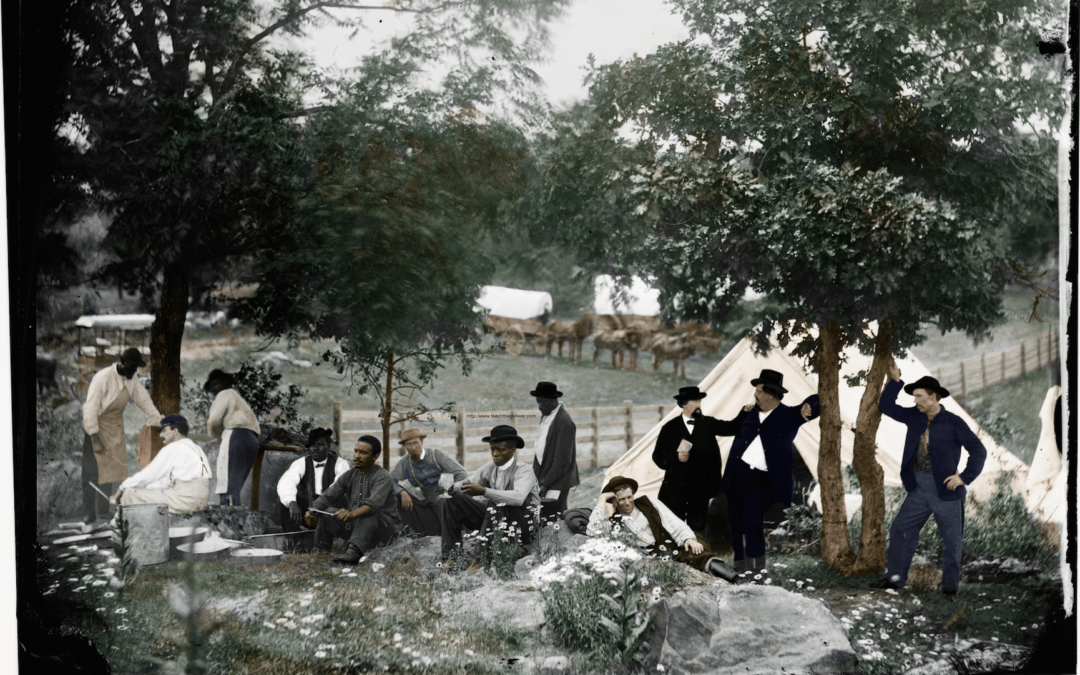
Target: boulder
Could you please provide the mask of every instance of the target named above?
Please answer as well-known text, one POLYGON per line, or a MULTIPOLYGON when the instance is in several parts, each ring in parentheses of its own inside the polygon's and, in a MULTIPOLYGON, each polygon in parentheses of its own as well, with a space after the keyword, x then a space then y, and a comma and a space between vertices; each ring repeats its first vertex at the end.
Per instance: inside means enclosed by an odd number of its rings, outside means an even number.
POLYGON ((693 673, 847 673, 857 670, 858 661, 839 622, 821 602, 776 587, 766 586, 734 586, 718 584, 687 589, 657 602, 650 610, 654 620, 649 639, 649 671, 658 663, 672 674, 693 673))
POLYGON ((208 508, 190 515, 182 514, 170 514, 169 521, 170 527, 187 526, 198 526, 205 525, 218 532, 222 538, 238 540, 242 540, 246 537, 266 533, 270 520, 266 514, 246 507, 232 506, 220 506, 208 508))
POLYGON ((962 574, 965 580, 989 583, 1008 583, 1018 579, 1037 575, 1040 570, 1038 565, 1013 558, 996 558, 992 559, 982 559, 964 563, 962 574))
POLYGON ((1017 672, 1032 656, 1032 648, 990 641, 964 640, 952 645, 946 645, 943 657, 909 670, 905 671, 904 675, 957 675, 970 673, 1017 672))

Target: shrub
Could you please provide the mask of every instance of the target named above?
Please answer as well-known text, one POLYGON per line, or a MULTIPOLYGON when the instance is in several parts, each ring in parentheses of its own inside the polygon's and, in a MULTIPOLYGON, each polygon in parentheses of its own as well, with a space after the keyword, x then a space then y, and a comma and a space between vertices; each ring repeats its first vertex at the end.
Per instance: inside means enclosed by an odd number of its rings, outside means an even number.
MULTIPOLYGON (((249 405, 260 421, 275 417, 278 424, 287 427, 297 427, 302 435, 314 426, 312 419, 301 419, 298 407, 307 392, 294 383, 282 390, 280 383, 283 375, 267 365, 257 365, 246 359, 234 375, 234 387, 249 405)), ((205 427, 206 418, 214 396, 203 390, 201 384, 182 383, 183 405, 192 413, 191 428, 205 427)))
POLYGON ((1013 492, 1010 487, 1013 473, 1003 473, 998 478, 994 494, 987 501, 978 503, 978 508, 965 524, 963 547, 965 556, 978 558, 1010 557, 1038 564, 1045 568, 1055 564, 1058 552, 1049 544, 1046 535, 1028 511, 1022 496, 1013 492))
POLYGON ((59 459, 72 456, 76 452, 81 452, 83 446, 85 433, 82 424, 81 417, 77 411, 61 412, 39 403, 36 409, 36 420, 37 434, 36 439, 38 456, 43 459, 59 459))

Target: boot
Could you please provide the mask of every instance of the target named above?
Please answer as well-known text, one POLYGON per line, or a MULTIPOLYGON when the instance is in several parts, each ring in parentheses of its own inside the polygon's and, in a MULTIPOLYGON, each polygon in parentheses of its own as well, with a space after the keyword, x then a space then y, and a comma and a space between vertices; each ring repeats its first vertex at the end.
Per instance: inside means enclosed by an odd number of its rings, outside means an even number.
POLYGON ((767 572, 767 554, 764 554, 758 557, 749 559, 749 568, 756 573, 763 573, 767 572))
POLYGON ((737 573, 741 574, 747 571, 747 559, 737 559, 733 561, 733 568, 737 573))
POLYGON ((348 543, 344 551, 333 559, 333 562, 354 565, 358 563, 362 556, 362 551, 354 544, 348 543))
POLYGON ((713 558, 707 563, 706 571, 730 583, 734 583, 739 578, 740 573, 726 564, 720 558, 713 558))

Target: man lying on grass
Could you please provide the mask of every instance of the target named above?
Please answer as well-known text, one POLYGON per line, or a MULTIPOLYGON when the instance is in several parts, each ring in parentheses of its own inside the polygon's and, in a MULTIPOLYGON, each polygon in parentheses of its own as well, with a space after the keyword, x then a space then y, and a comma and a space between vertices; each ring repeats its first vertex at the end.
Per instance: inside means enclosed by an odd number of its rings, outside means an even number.
POLYGON ((372 436, 360 436, 354 447, 354 468, 342 475, 318 498, 304 517, 305 524, 316 529, 315 539, 318 549, 329 550, 335 536, 348 542, 342 554, 334 558, 334 563, 355 564, 370 550, 381 543, 390 541, 396 536, 400 523, 395 496, 389 471, 374 464, 381 451, 381 442, 372 436))
POLYGON ((738 576, 737 572, 712 554, 708 543, 698 538, 685 522, 676 517, 667 506, 658 500, 654 503, 646 496, 633 498, 639 486, 634 479, 618 476, 612 478, 603 489, 596 508, 591 514, 586 534, 590 536, 599 536, 609 531, 615 526, 624 527, 636 537, 639 546, 655 557, 673 559, 701 571, 705 571, 732 583, 738 576))

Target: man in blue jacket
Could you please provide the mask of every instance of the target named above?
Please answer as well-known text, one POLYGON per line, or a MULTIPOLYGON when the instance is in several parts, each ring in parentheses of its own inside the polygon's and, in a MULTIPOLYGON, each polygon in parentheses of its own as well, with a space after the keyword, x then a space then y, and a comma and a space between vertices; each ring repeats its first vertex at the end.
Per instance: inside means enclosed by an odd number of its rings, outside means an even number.
POLYGON ((904 387, 904 391, 914 397, 915 408, 905 408, 896 404, 896 398, 903 384, 895 362, 890 368, 890 381, 881 394, 879 408, 882 413, 906 426, 907 431, 900 471, 901 480, 908 494, 891 526, 886 576, 870 584, 874 588, 898 589, 906 583, 911 562, 918 545, 921 529, 931 515, 935 516, 943 541, 942 591, 947 596, 955 596, 959 583, 966 486, 981 473, 987 453, 981 441, 958 416, 947 411, 939 402, 950 394, 934 378, 926 376, 904 387), (968 461, 963 473, 957 472, 962 448, 968 450, 968 461))
POLYGON ((734 552, 734 568, 741 573, 766 571, 767 566, 764 530, 764 514, 773 503, 780 502, 786 506, 791 506, 794 487, 793 462, 792 458, 794 438, 803 424, 819 416, 820 410, 817 394, 811 395, 798 407, 789 407, 781 402, 786 390, 783 386, 783 373, 764 368, 758 377, 750 382, 755 388, 755 405, 745 417, 732 445, 722 477, 721 492, 727 495, 729 522, 734 552))

